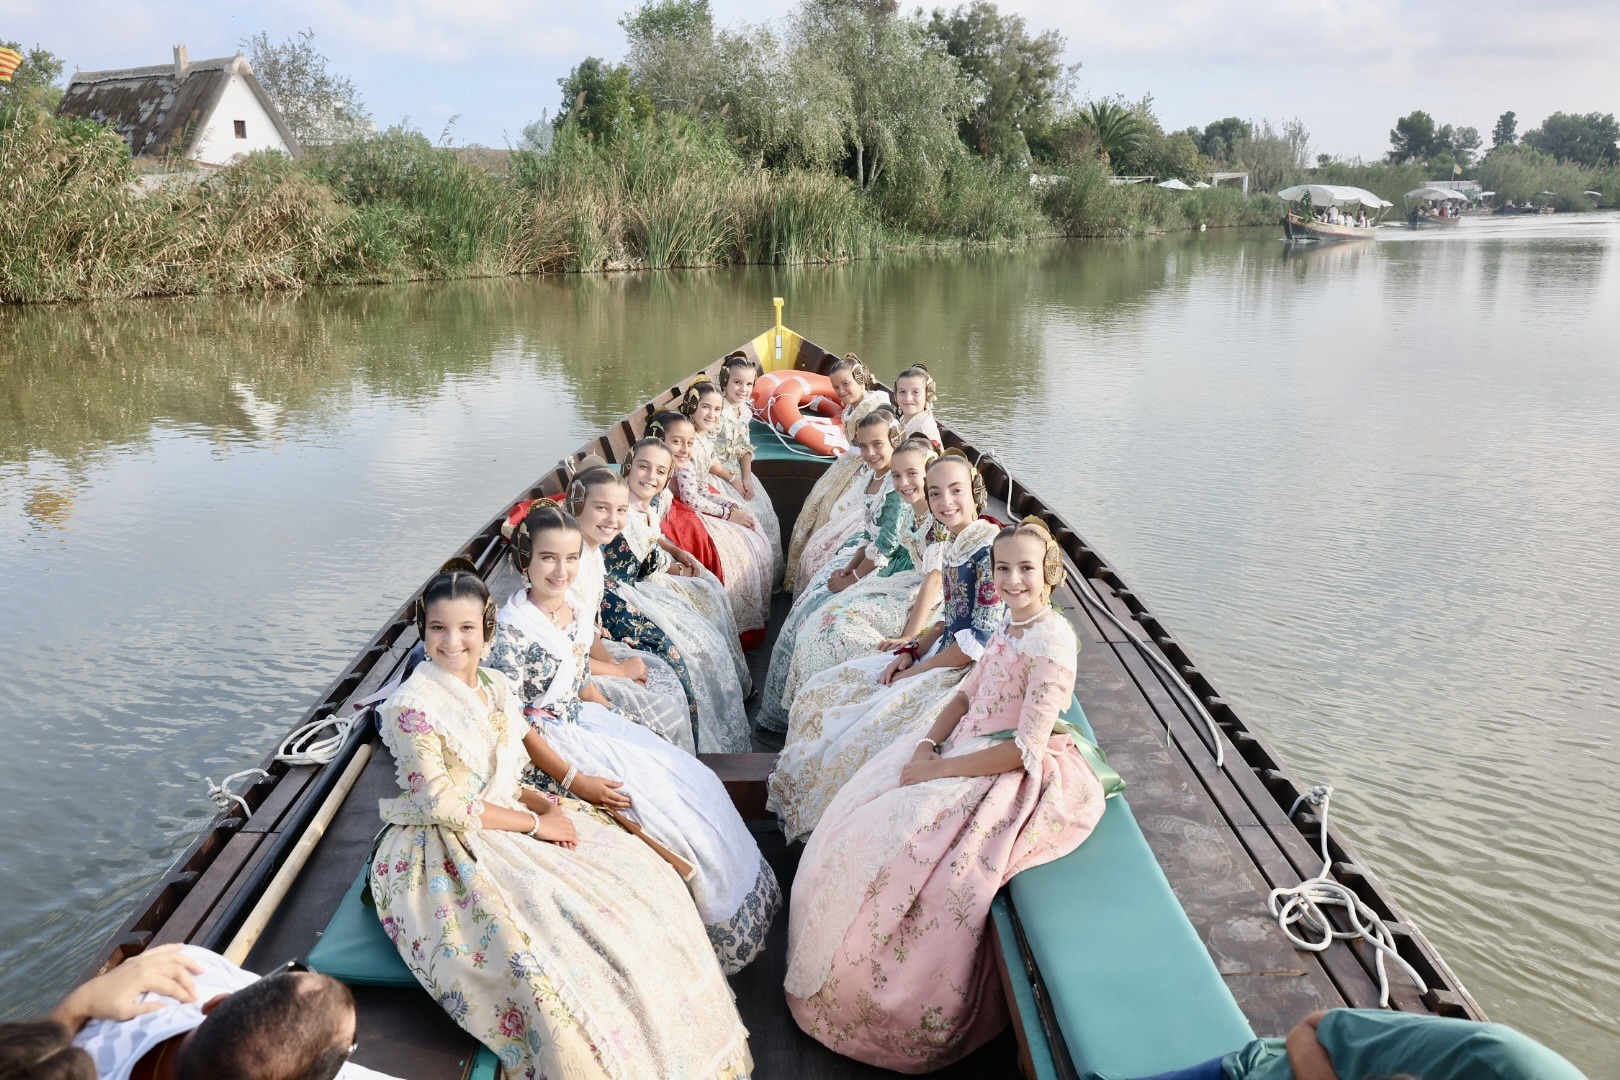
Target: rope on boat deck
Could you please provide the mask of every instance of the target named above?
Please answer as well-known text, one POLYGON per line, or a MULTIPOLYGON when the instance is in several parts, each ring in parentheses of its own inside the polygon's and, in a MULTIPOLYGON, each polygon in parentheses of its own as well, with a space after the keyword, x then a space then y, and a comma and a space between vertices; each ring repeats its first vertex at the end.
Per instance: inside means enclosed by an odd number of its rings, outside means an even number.
POLYGON ((1364 940, 1373 950, 1380 995, 1380 1007, 1389 1007, 1389 981, 1385 957, 1392 958, 1405 970, 1423 994, 1428 989, 1422 977, 1397 951, 1392 933, 1382 919, 1343 884, 1331 878, 1331 858, 1328 848, 1328 815, 1333 788, 1319 784, 1297 798, 1288 813, 1290 821, 1305 802, 1319 808, 1319 843, 1323 864, 1319 874, 1294 887, 1273 889, 1268 897, 1268 910, 1296 949, 1318 953, 1326 951, 1337 940, 1364 940), (1324 909, 1343 908, 1351 930, 1335 931, 1324 909))
MULTIPOLYGON (((1140 654, 1170 677, 1172 684, 1186 700, 1191 703, 1209 735, 1208 749, 1213 753, 1216 767, 1224 767, 1224 746, 1218 726, 1202 702, 1171 663, 1126 625, 1103 602, 1083 572, 1076 577, 1079 587, 1076 591, 1083 600, 1104 616, 1135 645, 1140 654)), ((1007 505, 1010 513, 1017 513, 1012 508, 1016 484, 1011 471, 991 451, 982 451, 977 462, 993 461, 1000 467, 1008 483, 1007 505)), ((1165 720, 1167 742, 1173 736, 1165 720)))
MULTIPOLYGON (((292 766, 305 765, 325 765, 335 759, 349 736, 354 720, 345 719, 336 714, 301 725, 286 736, 279 745, 273 760, 292 766), (333 734, 321 736, 329 728, 333 734)), ((255 781, 272 775, 263 768, 249 768, 230 774, 217 784, 209 777, 205 777, 208 796, 222 812, 229 813, 234 805, 239 806, 246 817, 251 817, 252 811, 243 797, 232 790, 232 785, 245 778, 254 777, 255 781)))

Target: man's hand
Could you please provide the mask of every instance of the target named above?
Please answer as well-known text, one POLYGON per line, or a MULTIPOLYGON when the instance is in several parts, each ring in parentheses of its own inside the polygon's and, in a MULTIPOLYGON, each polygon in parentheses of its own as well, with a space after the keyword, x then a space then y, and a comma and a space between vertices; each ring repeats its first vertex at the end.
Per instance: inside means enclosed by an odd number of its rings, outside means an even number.
POLYGON ((153 948, 127 960, 115 968, 83 984, 68 994, 49 1016, 76 1033, 91 1019, 124 1021, 168 1007, 168 1002, 137 1000, 146 991, 161 994, 183 1003, 192 1003, 197 999, 192 975, 201 973, 202 967, 184 954, 182 945, 170 944, 153 948))

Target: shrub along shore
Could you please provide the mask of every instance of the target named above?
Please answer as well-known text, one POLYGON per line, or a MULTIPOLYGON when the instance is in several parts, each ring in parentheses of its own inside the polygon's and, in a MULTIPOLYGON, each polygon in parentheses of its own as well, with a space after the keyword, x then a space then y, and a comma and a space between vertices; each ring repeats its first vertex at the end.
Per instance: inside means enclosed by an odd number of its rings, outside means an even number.
POLYGON ((141 177, 130 163, 127 146, 110 128, 26 109, 0 113, 0 302, 53 302, 540 273, 843 261, 923 245, 1016 243, 1038 237, 1097 237, 1276 222, 1282 211, 1275 199, 1221 188, 1177 193, 1146 185, 1112 186, 1106 165, 1093 161, 1034 186, 1025 175, 967 155, 953 163, 934 194, 896 214, 891 200, 882 211, 851 180, 822 171, 760 168, 745 162, 717 130, 663 116, 642 137, 605 147, 564 125, 546 152, 514 151, 504 175, 401 129, 298 160, 262 153, 216 173, 141 177))

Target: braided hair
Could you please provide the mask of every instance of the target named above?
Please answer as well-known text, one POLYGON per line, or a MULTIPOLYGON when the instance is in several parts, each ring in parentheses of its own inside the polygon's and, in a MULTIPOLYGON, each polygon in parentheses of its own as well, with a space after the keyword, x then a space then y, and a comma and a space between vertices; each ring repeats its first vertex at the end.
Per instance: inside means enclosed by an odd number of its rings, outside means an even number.
MULTIPOLYGON (((577 473, 570 481, 565 493, 564 503, 570 515, 576 515, 582 512, 591 490, 600 486, 608 485, 624 488, 628 486, 623 476, 605 464, 595 464, 577 473)), ((662 446, 661 442, 653 441, 662 446)))
POLYGON ((894 453, 911 452, 922 455, 924 472, 940 457, 939 451, 925 435, 915 434, 905 438, 895 449, 894 453))
POLYGON ((959 462, 967 471, 976 514, 982 514, 988 503, 988 492, 986 484, 978 469, 962 450, 956 447, 951 447, 929 464, 928 471, 932 472, 934 468, 952 461, 959 462))
POLYGON ((856 353, 848 352, 841 358, 834 361, 828 368, 826 373, 829 377, 843 371, 848 371, 856 381, 864 387, 870 389, 873 385, 873 377, 856 353))
POLYGON ((757 379, 760 372, 760 365, 741 350, 737 350, 727 356, 721 364, 719 385, 722 391, 729 387, 730 381, 734 371, 745 369, 752 371, 757 379))
POLYGON ((679 404, 678 411, 689 420, 693 418, 701 401, 710 394, 721 395, 721 389, 706 375, 700 374, 688 387, 679 404))
POLYGON ((923 380, 925 385, 924 396, 925 407, 931 409, 935 404, 937 397, 937 388, 935 380, 929 369, 924 364, 918 363, 907 367, 896 376, 895 383, 896 387, 901 380, 909 378, 919 378, 923 380))
POLYGON ((1042 565, 1043 580, 1045 587, 1043 599, 1049 599, 1053 589, 1065 579, 1065 573, 1061 549, 1046 523, 1039 517, 1030 514, 1018 523, 1004 527, 999 531, 992 542, 992 548, 1001 542, 1023 536, 1038 539, 1044 546, 1042 565))
POLYGON ((446 562, 424 588, 417 601, 415 611, 415 622, 419 636, 425 637, 428 610, 433 604, 448 600, 471 599, 481 604, 484 639, 486 644, 493 639, 496 628, 496 607, 487 585, 470 559, 459 556, 446 562))
POLYGON ((887 405, 880 405, 862 417, 856 426, 857 433, 876 426, 884 425, 891 449, 899 447, 905 438, 903 426, 896 412, 887 405))

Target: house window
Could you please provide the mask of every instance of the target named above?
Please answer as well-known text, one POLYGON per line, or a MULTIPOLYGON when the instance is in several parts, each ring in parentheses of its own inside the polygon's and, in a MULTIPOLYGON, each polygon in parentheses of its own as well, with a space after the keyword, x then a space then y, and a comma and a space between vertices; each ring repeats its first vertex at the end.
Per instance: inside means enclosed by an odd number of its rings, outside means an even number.
POLYGON ((247 139, 246 123, 245 120, 234 120, 234 134, 237 139, 247 139))

